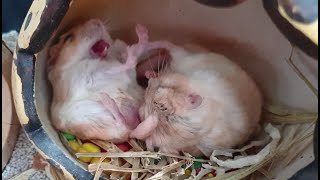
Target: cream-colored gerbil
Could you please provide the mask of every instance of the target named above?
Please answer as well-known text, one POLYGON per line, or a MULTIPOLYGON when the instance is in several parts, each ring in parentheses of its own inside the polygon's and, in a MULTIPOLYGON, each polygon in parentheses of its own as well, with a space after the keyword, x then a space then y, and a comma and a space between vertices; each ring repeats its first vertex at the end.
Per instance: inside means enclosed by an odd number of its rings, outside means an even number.
MULTIPOLYGON (((168 50, 172 60, 166 60, 165 65, 161 62, 151 62, 154 61, 160 61, 165 58, 154 58, 149 62, 151 69, 144 69, 145 75, 149 80, 144 98, 144 103, 140 109, 140 116, 142 121, 130 135, 133 138, 145 140, 148 150, 153 150, 156 146, 161 152, 171 153, 188 152, 194 155, 201 155, 210 156, 214 149, 220 149, 231 148, 246 142, 249 138, 258 128, 262 106, 262 96, 258 88, 255 83, 244 70, 224 56, 212 52, 200 51, 190 51, 172 44, 166 41, 162 41, 148 42, 146 29, 140 31, 140 36, 145 36, 145 40, 140 42, 139 48, 145 48, 145 51, 156 48, 163 48, 168 50), (164 67, 159 73, 155 71, 158 67, 154 67, 155 63, 164 67)), ((138 67, 149 67, 142 65, 138 67)))
POLYGON ((71 133, 82 139, 95 139, 108 140, 114 142, 120 142, 127 141, 130 132, 140 123, 138 111, 143 99, 144 90, 137 84, 135 78, 136 74, 135 67, 138 61, 129 57, 136 52, 131 48, 135 46, 127 46, 123 41, 112 39, 101 20, 93 19, 75 27, 61 36, 57 44, 51 47, 49 51, 48 77, 53 87, 53 97, 51 109, 51 119, 54 126, 58 130, 71 133))

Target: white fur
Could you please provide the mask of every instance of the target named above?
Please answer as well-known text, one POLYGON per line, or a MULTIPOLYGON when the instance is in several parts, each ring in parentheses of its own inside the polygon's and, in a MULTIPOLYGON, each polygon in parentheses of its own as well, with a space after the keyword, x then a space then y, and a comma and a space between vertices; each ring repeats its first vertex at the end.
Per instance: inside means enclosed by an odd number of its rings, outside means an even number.
POLYGON ((137 105, 141 102, 143 95, 143 89, 139 87, 135 80, 135 69, 131 69, 124 72, 109 75, 104 73, 113 67, 122 65, 119 59, 122 51, 126 51, 126 45, 124 42, 117 40, 113 42, 111 38, 99 21, 95 20, 91 20, 71 30, 74 35, 73 41, 68 44, 59 42, 57 46, 52 48, 51 56, 56 56, 56 64, 51 67, 49 73, 49 79, 51 82, 54 90, 53 95, 53 101, 51 109, 52 121, 56 128, 62 131, 66 131, 87 139, 98 139, 116 141, 123 141, 127 140, 130 129, 123 123, 115 120, 112 114, 105 108, 101 102, 100 93, 104 92, 114 99, 117 105, 119 106, 129 99, 137 105), (108 54, 107 58, 103 60, 91 58, 89 52, 91 46, 100 39, 104 39, 109 42, 111 46, 108 50, 108 54))

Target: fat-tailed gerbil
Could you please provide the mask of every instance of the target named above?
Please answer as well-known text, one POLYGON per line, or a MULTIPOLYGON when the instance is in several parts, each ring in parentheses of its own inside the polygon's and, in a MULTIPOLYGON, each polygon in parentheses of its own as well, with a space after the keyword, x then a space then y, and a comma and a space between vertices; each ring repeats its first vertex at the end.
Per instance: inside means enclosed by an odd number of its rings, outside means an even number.
MULTIPOLYGON (((130 135, 131 137, 145 140, 148 149, 152 151, 154 147, 158 147, 160 151, 168 153, 179 153, 179 151, 189 152, 194 155, 203 155, 210 156, 214 149, 219 149, 230 148, 243 143, 248 140, 258 127, 262 108, 262 96, 258 88, 255 83, 244 70, 224 56, 211 52, 202 51, 196 52, 189 51, 181 47, 178 47, 166 41, 159 41, 149 42, 147 38, 147 30, 140 26, 140 36, 145 36, 145 41, 141 41, 138 48, 148 50, 156 48, 162 48, 167 49, 170 53, 171 59, 166 61, 164 66, 162 62, 144 62, 150 64, 151 69, 145 70, 145 75, 149 80, 145 95, 145 101, 139 111, 142 122, 138 126, 130 135), (161 71, 156 72, 157 67, 153 67, 154 64, 159 64, 163 67, 161 71)), ((161 58, 154 58, 151 60, 161 61, 161 58)))
POLYGON ((113 40, 100 20, 93 19, 73 28, 69 31, 61 36, 57 44, 51 47, 49 51, 48 74, 48 78, 52 85, 53 89, 53 97, 51 109, 51 119, 53 124, 58 130, 71 133, 82 139, 94 139, 109 140, 113 142, 120 142, 128 140, 129 132, 137 126, 140 122, 138 112, 139 107, 142 102, 144 90, 136 82, 135 78, 136 74, 135 69, 137 59, 125 58, 131 53, 135 53, 125 43, 119 40, 113 40))

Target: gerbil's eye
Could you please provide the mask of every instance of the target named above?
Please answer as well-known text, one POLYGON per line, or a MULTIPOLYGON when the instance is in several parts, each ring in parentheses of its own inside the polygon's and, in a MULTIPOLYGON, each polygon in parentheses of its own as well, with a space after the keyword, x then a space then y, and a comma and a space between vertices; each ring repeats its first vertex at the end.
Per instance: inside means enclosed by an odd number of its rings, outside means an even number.
POLYGON ((73 38, 73 34, 69 33, 71 34, 66 35, 64 39, 64 43, 68 41, 72 41, 73 38))

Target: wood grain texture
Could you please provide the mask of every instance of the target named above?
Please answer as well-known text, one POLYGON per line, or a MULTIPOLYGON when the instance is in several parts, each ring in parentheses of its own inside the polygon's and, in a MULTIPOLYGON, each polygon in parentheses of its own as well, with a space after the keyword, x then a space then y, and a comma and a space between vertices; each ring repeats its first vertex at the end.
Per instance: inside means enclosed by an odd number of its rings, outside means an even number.
POLYGON ((8 48, 3 44, 2 45, 2 171, 10 158, 16 141, 20 126, 20 125, 17 119, 14 106, 13 106, 11 90, 11 70, 12 58, 12 54, 8 48))
POLYGON ((26 133, 28 137, 36 147, 38 152, 41 150, 43 157, 52 165, 66 174, 66 172, 70 172, 75 180, 83 180, 92 179, 93 175, 82 168, 78 166, 75 166, 74 161, 66 156, 59 144, 58 144, 53 141, 48 133, 53 133, 44 130, 43 126, 39 118, 37 110, 35 103, 34 84, 35 82, 34 78, 35 72, 35 56, 30 54, 21 52, 17 52, 16 56, 14 59, 12 74, 15 104, 20 122, 26 133))

